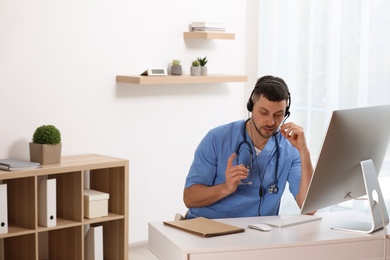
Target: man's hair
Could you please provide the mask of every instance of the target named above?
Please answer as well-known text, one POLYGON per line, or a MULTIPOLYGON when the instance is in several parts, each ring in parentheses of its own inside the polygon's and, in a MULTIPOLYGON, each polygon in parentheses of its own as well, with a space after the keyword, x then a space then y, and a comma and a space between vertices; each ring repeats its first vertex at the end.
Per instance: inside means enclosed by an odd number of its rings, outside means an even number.
POLYGON ((261 77, 257 81, 255 87, 252 94, 250 98, 254 101, 257 101, 261 95, 262 95, 270 101, 277 102, 285 100, 288 101, 289 99, 290 94, 287 85, 283 79, 269 75, 261 77))

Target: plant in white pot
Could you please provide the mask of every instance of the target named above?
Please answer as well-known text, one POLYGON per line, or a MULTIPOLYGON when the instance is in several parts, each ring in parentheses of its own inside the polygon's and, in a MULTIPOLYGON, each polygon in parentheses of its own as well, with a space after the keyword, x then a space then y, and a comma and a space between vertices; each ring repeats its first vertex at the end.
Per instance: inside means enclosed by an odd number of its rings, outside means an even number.
POLYGON ((38 162, 43 165, 60 163, 61 159, 61 150, 62 146, 61 141, 61 134, 59 130, 55 126, 51 125, 42 125, 36 129, 33 135, 32 142, 29 143, 30 153, 30 161, 34 162, 38 162))
POLYGON ((181 75, 182 73, 182 67, 180 63, 181 63, 181 60, 174 60, 172 61, 171 70, 171 75, 181 75))
POLYGON ((200 67, 201 68, 200 71, 200 75, 205 76, 207 76, 207 65, 206 67, 207 61, 208 63, 207 57, 202 58, 198 57, 197 60, 199 61, 200 67))
POLYGON ((192 63, 191 70, 191 76, 200 76, 200 64, 198 60, 194 60, 192 63))

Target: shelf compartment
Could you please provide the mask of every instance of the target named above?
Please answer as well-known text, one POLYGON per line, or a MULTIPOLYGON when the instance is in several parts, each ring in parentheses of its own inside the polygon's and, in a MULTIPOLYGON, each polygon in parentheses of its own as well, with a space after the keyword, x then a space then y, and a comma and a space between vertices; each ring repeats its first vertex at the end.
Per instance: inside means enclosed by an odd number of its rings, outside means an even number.
POLYGON ((82 190, 82 171, 76 171, 74 172, 65 172, 67 173, 49 175, 49 178, 56 178, 56 182, 57 184, 56 188, 57 204, 57 219, 64 219, 81 223, 82 219, 82 197, 83 199, 82 190))
POLYGON ((82 225, 76 227, 53 230, 46 232, 42 232, 38 233, 39 246, 38 251, 38 259, 70 259, 79 260, 83 259, 82 249, 83 241, 82 225))
POLYGON ((144 84, 160 84, 158 85, 167 84, 196 84, 215 83, 238 82, 247 82, 247 76, 243 75, 232 75, 216 74, 205 76, 193 76, 187 75, 175 76, 171 75, 163 76, 126 76, 118 75, 115 80, 120 83, 137 84, 143 85, 144 84))
POLYGON ((103 259, 126 259, 126 250, 128 250, 128 244, 123 248, 127 241, 124 240, 125 224, 124 219, 120 220, 112 221, 91 225, 94 226, 103 226, 103 252, 104 256, 103 259))
POLYGON ((126 208, 122 205, 125 205, 123 199, 126 198, 125 191, 125 186, 123 185, 127 180, 125 171, 125 167, 113 167, 115 168, 110 168, 91 170, 90 173, 90 189, 91 189, 107 193, 109 194, 108 205, 108 212, 123 215, 125 214, 126 208))
POLYGON ((3 182, 7 184, 8 196, 7 195, 8 213, 8 221, 9 227, 11 226, 18 227, 16 232, 24 232, 23 229, 30 229, 34 230, 36 224, 35 205, 36 207, 35 199, 35 195, 36 191, 35 186, 35 177, 24 177, 26 178, 21 178, 4 180, 3 182))
POLYGON ((236 39, 235 38, 235 34, 234 33, 218 32, 213 32, 207 31, 205 32, 184 32, 183 34, 183 38, 186 39, 208 39, 206 40, 213 39, 232 40, 236 39))
POLYGON ((0 239, 0 243, 3 243, 2 247, 4 248, 4 252, 0 252, 0 259, 9 259, 28 260, 35 259, 37 253, 36 249, 36 245, 35 232, 34 234, 24 235, 0 239))

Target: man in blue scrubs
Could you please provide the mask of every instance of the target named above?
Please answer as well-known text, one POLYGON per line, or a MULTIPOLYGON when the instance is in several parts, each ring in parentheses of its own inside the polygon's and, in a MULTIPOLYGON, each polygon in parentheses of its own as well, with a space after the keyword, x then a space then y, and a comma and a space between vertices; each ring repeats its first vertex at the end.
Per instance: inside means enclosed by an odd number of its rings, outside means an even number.
POLYGON ((184 203, 189 209, 187 219, 202 216, 208 218, 223 218, 256 216, 277 215, 279 211, 280 201, 287 182, 289 183, 289 188, 297 203, 301 208, 313 172, 313 168, 310 157, 310 153, 307 146, 303 128, 291 122, 284 123, 290 114, 291 97, 287 86, 283 79, 271 75, 259 78, 248 100, 247 107, 252 116, 248 119, 229 123, 210 130, 200 143, 195 152, 194 159, 186 179, 184 194, 184 203))

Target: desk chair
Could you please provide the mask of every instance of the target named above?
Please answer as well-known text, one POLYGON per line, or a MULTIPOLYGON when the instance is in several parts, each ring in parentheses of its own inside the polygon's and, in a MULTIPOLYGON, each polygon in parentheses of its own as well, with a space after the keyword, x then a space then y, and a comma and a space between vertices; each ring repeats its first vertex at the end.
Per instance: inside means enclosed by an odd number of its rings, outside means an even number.
POLYGON ((177 220, 185 220, 187 217, 188 211, 187 211, 184 216, 182 214, 178 213, 177 212, 174 218, 175 222, 177 220))

